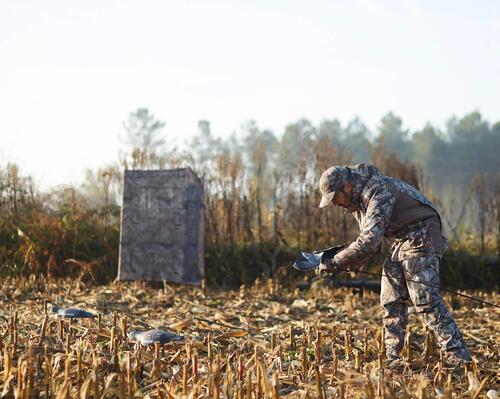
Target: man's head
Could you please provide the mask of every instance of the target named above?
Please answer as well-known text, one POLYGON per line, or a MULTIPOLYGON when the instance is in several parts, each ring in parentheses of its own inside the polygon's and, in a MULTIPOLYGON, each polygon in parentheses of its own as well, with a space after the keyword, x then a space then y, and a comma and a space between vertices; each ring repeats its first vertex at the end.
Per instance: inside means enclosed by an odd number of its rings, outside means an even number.
POLYGON ((322 208, 328 206, 330 203, 334 205, 349 208, 352 198, 352 186, 349 180, 350 172, 349 168, 341 166, 334 166, 324 171, 320 178, 319 184, 322 195, 321 201, 319 207, 322 208))

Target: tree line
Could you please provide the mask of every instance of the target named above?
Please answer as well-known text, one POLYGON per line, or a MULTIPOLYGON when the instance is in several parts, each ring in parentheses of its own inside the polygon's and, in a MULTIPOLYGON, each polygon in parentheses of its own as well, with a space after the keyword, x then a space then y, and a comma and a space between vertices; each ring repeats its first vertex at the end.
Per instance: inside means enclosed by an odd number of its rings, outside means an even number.
POLYGON ((124 124, 123 147, 116 160, 102 167, 86 171, 85 181, 78 187, 68 186, 41 193, 29 176, 22 176, 16 165, 9 164, 0 170, 0 258, 3 274, 37 272, 55 276, 73 274, 101 281, 114 277, 117 261, 122 175, 124 169, 155 169, 190 167, 205 181, 205 235, 207 268, 215 281, 221 284, 248 282, 259 276, 274 276, 290 260, 298 249, 311 249, 351 240, 356 236, 357 228, 352 217, 335 208, 318 209, 319 199, 318 181, 322 171, 332 165, 372 162, 384 173, 406 181, 423 191, 441 210, 447 231, 454 244, 455 251, 463 251, 471 256, 480 255, 489 279, 491 256, 496 263, 500 254, 500 161, 497 155, 500 149, 500 121, 492 125, 477 112, 450 119, 445 133, 429 124, 413 133, 403 128, 402 119, 389 112, 382 119, 375 135, 358 117, 344 126, 336 119, 322 120, 317 127, 305 118, 289 124, 280 135, 259 127, 255 121, 246 122, 238 132, 224 139, 214 134, 208 121, 199 121, 198 134, 176 147, 168 144, 172 142, 165 123, 144 107, 130 113, 124 124))

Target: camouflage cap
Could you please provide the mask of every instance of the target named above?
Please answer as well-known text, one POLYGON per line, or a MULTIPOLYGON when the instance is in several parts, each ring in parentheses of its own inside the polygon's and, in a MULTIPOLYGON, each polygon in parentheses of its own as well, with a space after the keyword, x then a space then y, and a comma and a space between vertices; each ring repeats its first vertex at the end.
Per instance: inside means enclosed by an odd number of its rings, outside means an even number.
POLYGON ((324 171, 321 176, 319 183, 320 189, 322 196, 319 207, 322 208, 326 206, 330 203, 337 192, 342 191, 344 184, 347 180, 350 174, 349 168, 342 166, 333 166, 324 171))

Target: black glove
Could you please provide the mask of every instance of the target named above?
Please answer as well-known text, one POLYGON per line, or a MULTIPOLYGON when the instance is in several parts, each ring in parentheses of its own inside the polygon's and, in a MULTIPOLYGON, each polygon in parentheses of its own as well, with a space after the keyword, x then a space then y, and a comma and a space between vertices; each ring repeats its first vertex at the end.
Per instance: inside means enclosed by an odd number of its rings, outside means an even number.
POLYGON ((336 262, 334 258, 328 258, 323 260, 317 270, 320 275, 322 275, 326 273, 330 273, 335 274, 343 270, 341 266, 336 262))

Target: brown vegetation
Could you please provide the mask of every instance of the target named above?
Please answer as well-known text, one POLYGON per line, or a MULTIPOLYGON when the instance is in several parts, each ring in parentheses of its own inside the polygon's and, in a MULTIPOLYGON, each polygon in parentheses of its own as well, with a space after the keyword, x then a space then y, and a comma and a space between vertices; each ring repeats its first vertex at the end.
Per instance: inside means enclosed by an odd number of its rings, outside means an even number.
MULTIPOLYGON (((220 153, 209 162, 199 160, 196 167, 205 184, 205 239, 207 275, 210 283, 225 287, 236 287, 243 283, 251 283, 256 277, 273 277, 279 267, 288 267, 299 249, 316 249, 351 240, 356 237, 357 227, 352 217, 335 208, 319 209, 318 177, 328 165, 350 163, 349 152, 326 141, 310 142, 312 158, 284 169, 280 173, 275 169, 270 174, 263 142, 265 135, 257 135, 254 171, 244 165, 241 154, 229 151, 220 153)), ((9 164, 0 174, 0 276, 41 275, 48 277, 71 276, 100 283, 111 281, 116 275, 119 234, 119 207, 115 201, 121 180, 117 167, 99 170, 93 186, 93 198, 72 187, 64 187, 45 193, 37 191, 30 178, 22 176, 15 165, 9 164)), ((442 211, 444 221, 453 243, 453 251, 445 256, 442 277, 447 286, 495 288, 499 280, 498 249, 500 242, 500 194, 498 182, 479 175, 472 183, 465 200, 461 206, 454 203, 444 204, 442 198, 427 192, 442 211), (464 223, 465 214, 469 214, 475 225, 466 229, 464 223)), ((420 169, 385 149, 382 140, 372 147, 373 161, 382 171, 420 187, 423 181, 420 169)))

